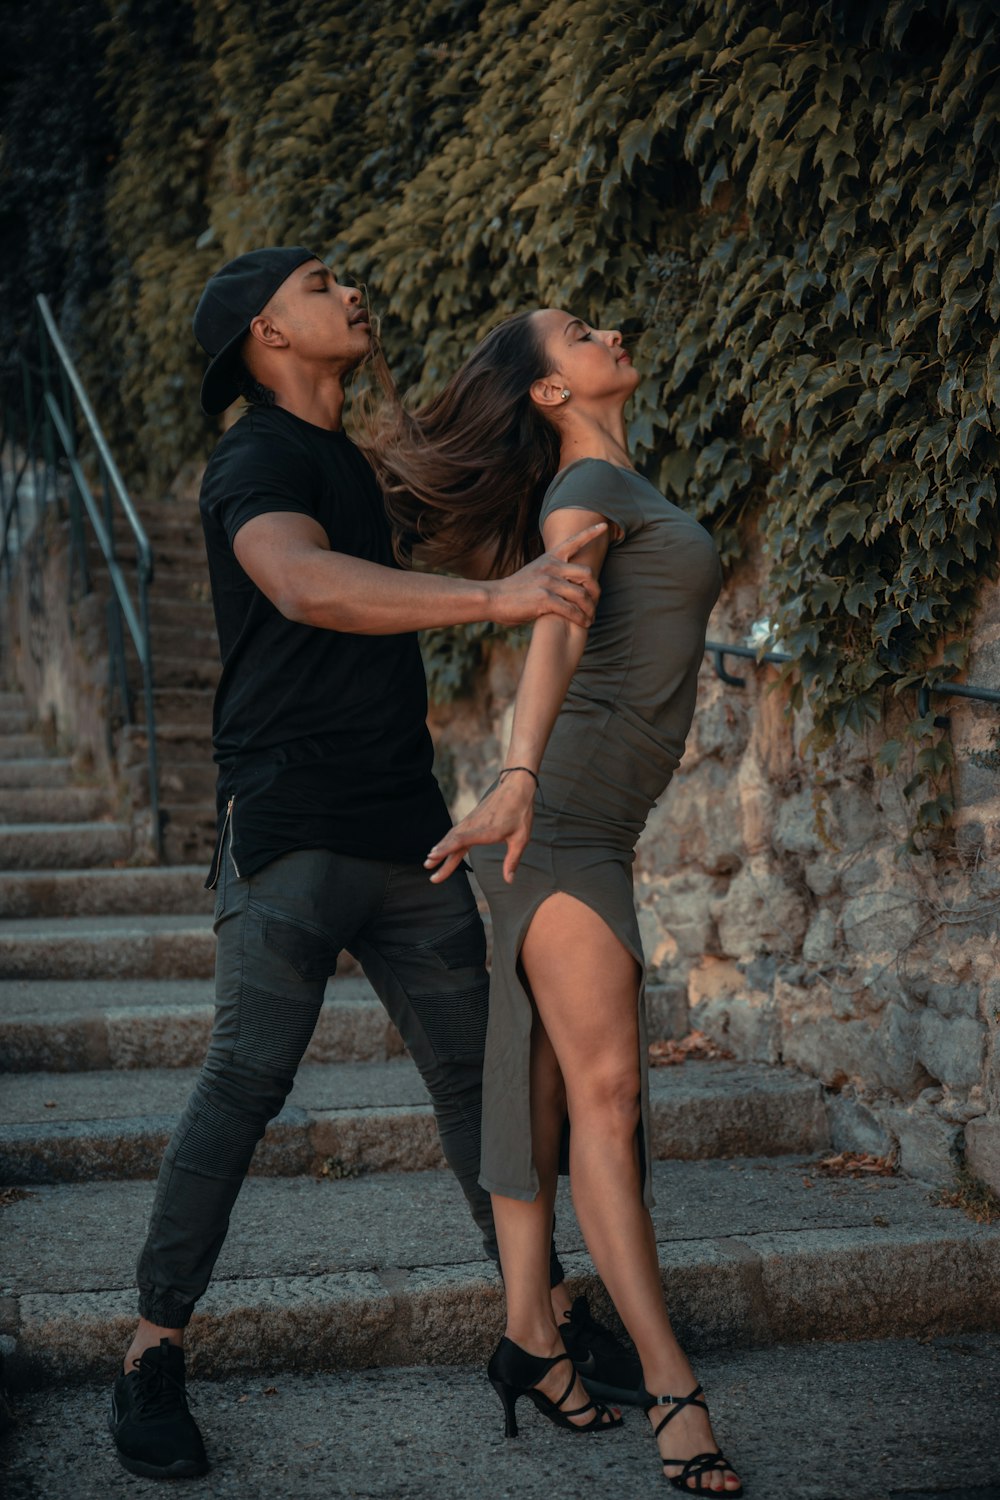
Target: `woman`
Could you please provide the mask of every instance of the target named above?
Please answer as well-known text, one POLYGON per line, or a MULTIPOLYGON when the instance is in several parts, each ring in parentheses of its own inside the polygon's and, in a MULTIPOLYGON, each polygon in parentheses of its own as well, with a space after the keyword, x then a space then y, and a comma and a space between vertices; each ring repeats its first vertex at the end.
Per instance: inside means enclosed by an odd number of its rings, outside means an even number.
POLYGON ((708 534, 634 471, 627 451, 623 410, 639 379, 617 331, 597 330, 563 311, 547 309, 511 318, 487 337, 438 398, 413 416, 392 405, 384 412, 373 453, 402 554, 416 541, 433 561, 477 576, 506 573, 535 551, 603 520, 607 529, 576 556, 600 575, 602 596, 591 632, 551 616, 536 622, 523 670, 504 767, 480 805, 431 850, 425 865, 444 881, 468 853, 494 915, 494 950, 484 1090, 482 1182, 492 1196, 507 1302, 507 1330, 488 1368, 514 1436, 516 1400, 525 1393, 559 1425, 595 1433, 617 1427, 619 1415, 590 1401, 568 1362, 549 1300, 549 1246, 564 1121, 568 1115, 573 1201, 589 1252, 640 1355, 649 1411, 667 1478, 683 1493, 741 1495, 740 1480, 715 1446, 702 1393, 672 1330, 663 1300, 652 1221, 642 953, 630 881, 636 840, 679 761, 693 712, 707 619, 720 587, 718 559, 708 534))

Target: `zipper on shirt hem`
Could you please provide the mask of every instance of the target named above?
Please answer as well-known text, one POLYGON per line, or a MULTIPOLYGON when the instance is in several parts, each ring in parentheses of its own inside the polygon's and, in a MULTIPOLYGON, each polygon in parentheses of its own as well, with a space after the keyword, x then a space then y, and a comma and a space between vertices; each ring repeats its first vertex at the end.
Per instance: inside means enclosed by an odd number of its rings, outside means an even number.
MULTIPOLYGON (((221 866, 225 851, 227 833, 232 833, 233 814, 235 794, 228 801, 225 818, 219 840, 218 852, 209 889, 214 889, 217 885, 221 870, 221 866)), ((237 878, 242 879, 237 863, 230 847, 230 855, 237 878)))

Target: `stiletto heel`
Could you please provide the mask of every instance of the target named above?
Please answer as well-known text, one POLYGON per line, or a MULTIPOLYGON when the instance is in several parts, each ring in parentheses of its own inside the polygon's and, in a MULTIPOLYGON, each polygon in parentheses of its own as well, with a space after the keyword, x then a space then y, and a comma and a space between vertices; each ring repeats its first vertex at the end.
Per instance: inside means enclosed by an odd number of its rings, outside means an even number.
POLYGON ((518 1431, 515 1408, 518 1395, 523 1393, 509 1386, 503 1380, 490 1376, 491 1382, 502 1404, 505 1416, 505 1437, 514 1438, 518 1436, 518 1431))
POLYGON ((577 1372, 569 1355, 565 1353, 550 1358, 532 1355, 504 1336, 488 1363, 487 1374, 503 1405, 505 1416, 505 1437, 516 1437, 518 1432, 515 1409, 518 1398, 525 1394, 543 1415, 564 1430, 588 1433, 614 1430, 622 1425, 621 1417, 612 1415, 606 1406, 592 1401, 572 1410, 563 1410, 563 1404, 570 1395, 577 1379, 577 1372), (535 1387, 553 1367, 565 1361, 570 1364, 572 1372, 569 1382, 558 1400, 553 1401, 535 1387), (592 1411, 593 1415, 590 1421, 578 1424, 570 1419, 592 1411))
MULTIPOLYGON (((728 1473, 735 1477, 735 1472, 720 1450, 697 1454, 688 1459, 661 1458, 662 1464, 681 1467, 680 1475, 663 1475, 673 1487, 685 1494, 697 1496, 710 1494, 724 1497, 728 1500, 738 1500, 744 1493, 742 1485, 732 1489, 714 1490, 702 1485, 702 1477, 716 1470, 722 1470, 724 1481, 728 1473)), ((681 1397, 666 1395, 654 1396, 644 1389, 642 1393, 642 1406, 647 1412, 653 1408, 668 1405, 673 1407, 653 1430, 655 1439, 684 1406, 697 1406, 708 1412, 707 1402, 698 1398, 703 1395, 703 1387, 699 1384, 688 1396, 681 1397)))

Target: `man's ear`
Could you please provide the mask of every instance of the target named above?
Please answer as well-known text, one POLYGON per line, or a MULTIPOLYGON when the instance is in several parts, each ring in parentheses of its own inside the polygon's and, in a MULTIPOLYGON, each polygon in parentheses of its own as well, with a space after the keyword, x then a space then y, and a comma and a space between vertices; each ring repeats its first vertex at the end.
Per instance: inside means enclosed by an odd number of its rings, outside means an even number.
POLYGON ((265 346, 271 348, 287 347, 289 341, 265 311, 254 318, 249 325, 249 332, 252 337, 265 346))

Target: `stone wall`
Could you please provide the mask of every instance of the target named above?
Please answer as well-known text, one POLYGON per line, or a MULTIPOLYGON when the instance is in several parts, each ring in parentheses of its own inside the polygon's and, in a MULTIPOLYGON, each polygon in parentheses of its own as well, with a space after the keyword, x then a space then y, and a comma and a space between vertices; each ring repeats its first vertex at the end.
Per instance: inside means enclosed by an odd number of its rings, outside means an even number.
MULTIPOLYGON (((807 712, 792 713, 775 669, 729 658, 726 667, 747 680, 743 689, 723 684, 706 658, 696 718, 681 768, 650 818, 636 857, 636 890, 647 962, 653 1035, 680 1035, 690 1027, 706 1033, 741 1058, 787 1063, 819 1078, 828 1088, 837 1147, 883 1154, 897 1149, 902 1169, 930 1183, 950 1183, 964 1156, 975 1173, 1000 1191, 1000 870, 1000 711, 987 705, 934 697, 935 712, 950 715, 957 813, 933 850, 916 856, 903 851, 915 812, 902 793, 906 769, 887 776, 875 769, 877 749, 917 714, 913 690, 886 704, 886 725, 811 759, 799 749, 811 725, 807 712)), ((508 647, 496 647, 475 698, 432 712, 441 770, 459 816, 471 806, 494 775, 506 734, 520 656, 508 647)), ((711 638, 741 643, 762 609, 757 581, 749 565, 728 584, 710 623, 711 638)), ((989 686, 1000 684, 1000 590, 990 585, 982 601, 967 680, 989 686)))

